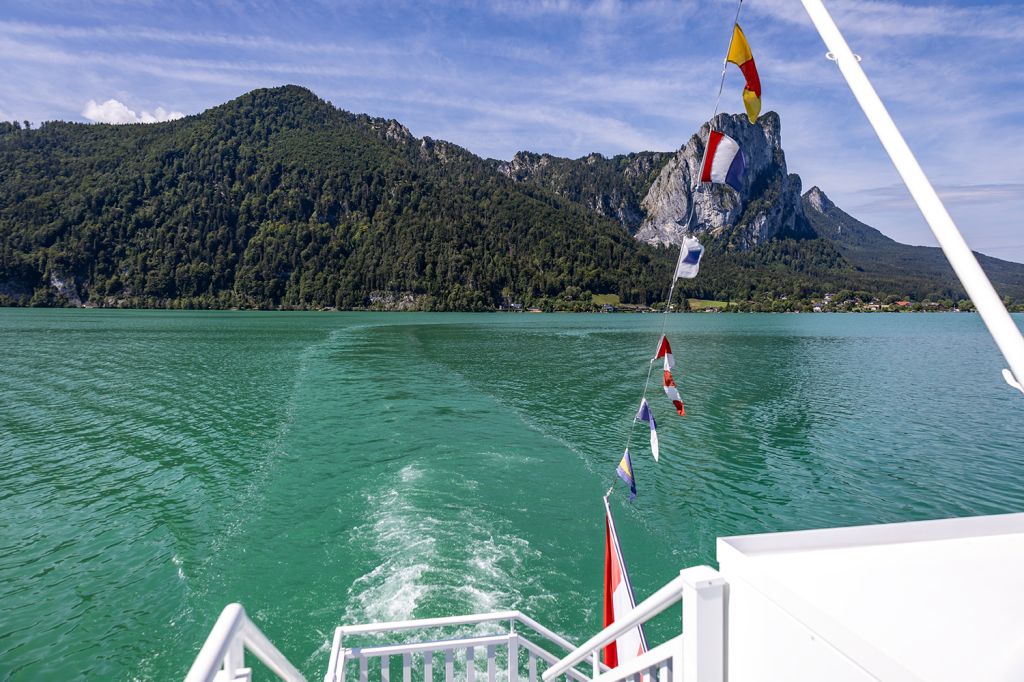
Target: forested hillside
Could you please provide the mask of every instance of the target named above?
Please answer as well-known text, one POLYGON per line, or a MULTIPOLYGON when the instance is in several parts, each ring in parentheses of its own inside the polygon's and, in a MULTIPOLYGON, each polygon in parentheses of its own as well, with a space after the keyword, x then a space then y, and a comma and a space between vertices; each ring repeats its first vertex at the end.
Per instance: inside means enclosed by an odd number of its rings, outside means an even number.
POLYGON ((660 152, 639 152, 607 158, 596 153, 574 160, 543 154, 521 151, 510 162, 490 161, 499 172, 520 182, 526 182, 554 192, 601 214, 616 220, 631 234, 636 234, 645 216, 641 203, 658 174, 673 155, 660 152))
POLYGON ((48 123, 33 131, 7 124, 0 131, 0 294, 8 302, 31 300, 37 304, 87 301, 94 304, 232 306, 356 307, 399 304, 424 309, 489 309, 511 301, 529 304, 547 298, 580 298, 585 292, 618 294, 625 302, 648 303, 659 297, 671 266, 671 255, 636 242, 615 222, 546 190, 513 182, 483 160, 454 145, 413 137, 400 123, 344 113, 298 86, 256 91, 199 115, 168 123, 124 126, 48 123))
MULTIPOLYGON (((805 214, 818 235, 833 243, 845 260, 855 268, 854 276, 859 288, 867 287, 898 292, 906 292, 917 301, 930 294, 956 299, 966 295, 941 249, 937 247, 913 246, 900 243, 857 220, 837 207, 818 187, 814 187, 803 196, 805 214)), ((1012 300, 1024 302, 1024 265, 976 253, 976 257, 997 290, 1012 300)))
MULTIPOLYGON (((574 160, 522 152, 508 163, 482 159, 451 143, 412 136, 399 122, 346 113, 297 86, 258 90, 196 116, 159 124, 114 125, 49 122, 36 128, 0 122, 0 305, 39 305, 486 310, 512 306, 593 310, 593 294, 615 294, 622 303, 659 303, 667 288, 676 248, 651 246, 631 237, 651 205, 669 217, 691 188, 680 179, 699 151, 692 139, 676 153, 641 152, 609 159, 596 154, 574 160)), ((760 215, 756 225, 707 228, 700 235, 708 250, 697 279, 680 281, 679 296, 759 302, 754 308, 777 309, 772 301, 810 300, 831 291, 857 291, 864 298, 961 298, 962 291, 937 250, 898 244, 815 197, 783 201, 766 178, 786 180, 789 195, 799 191, 800 177, 785 172, 777 115, 771 113, 743 133, 763 146, 763 172, 752 180, 748 197, 713 191, 710 201, 747 202, 743 215, 760 215), (784 229, 788 220, 807 229, 784 229)), ((1000 293, 1024 302, 1024 265, 982 258, 1000 293)))

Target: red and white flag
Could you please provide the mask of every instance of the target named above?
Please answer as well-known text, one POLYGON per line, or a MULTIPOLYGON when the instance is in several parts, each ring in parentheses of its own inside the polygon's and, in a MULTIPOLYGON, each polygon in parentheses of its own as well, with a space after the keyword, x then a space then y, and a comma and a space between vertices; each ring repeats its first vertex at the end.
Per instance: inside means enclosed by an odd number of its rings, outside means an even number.
MULTIPOLYGON (((618 540, 607 497, 603 500, 606 508, 606 539, 604 581, 604 615, 603 626, 607 627, 617 620, 622 618, 635 607, 635 600, 618 540)), ((604 663, 612 668, 634 659, 649 650, 642 626, 638 626, 622 635, 604 649, 604 663)))
POLYGON ((671 348, 666 336, 664 334, 658 344, 656 355, 652 360, 652 363, 660 358, 664 358, 664 370, 671 370, 674 366, 674 360, 671 348))
POLYGON ((685 416, 685 409, 670 370, 674 367, 674 359, 671 348, 666 336, 663 335, 658 345, 656 356, 652 359, 652 363, 660 358, 664 358, 663 373, 663 387, 666 394, 672 402, 677 412, 681 416, 685 416))
POLYGON ((666 394, 673 404, 677 412, 681 416, 685 416, 685 409, 679 393, 675 385, 671 372, 666 369, 663 373, 663 387, 666 394))

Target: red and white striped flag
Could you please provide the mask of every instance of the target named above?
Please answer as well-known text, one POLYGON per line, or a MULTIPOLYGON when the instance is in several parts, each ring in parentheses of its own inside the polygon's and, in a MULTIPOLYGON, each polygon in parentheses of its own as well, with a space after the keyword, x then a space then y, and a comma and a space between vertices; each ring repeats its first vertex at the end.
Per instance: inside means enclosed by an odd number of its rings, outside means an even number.
POLYGON ((679 393, 675 385, 671 372, 666 369, 663 373, 663 387, 666 394, 673 404, 677 412, 681 416, 685 416, 685 409, 679 393))
POLYGON ((660 358, 664 358, 663 370, 663 387, 666 394, 672 402, 677 412, 681 416, 685 416, 685 409, 670 370, 674 367, 674 359, 671 347, 665 335, 663 335, 658 345, 656 356, 652 359, 652 363, 660 358))
MULTIPOLYGON (((607 627, 617 620, 622 618, 635 607, 635 600, 622 555, 607 497, 603 500, 606 508, 606 539, 604 581, 604 615, 603 626, 607 627)), ((642 626, 638 626, 622 635, 604 648, 604 663, 612 668, 634 659, 647 651, 648 647, 642 626)))

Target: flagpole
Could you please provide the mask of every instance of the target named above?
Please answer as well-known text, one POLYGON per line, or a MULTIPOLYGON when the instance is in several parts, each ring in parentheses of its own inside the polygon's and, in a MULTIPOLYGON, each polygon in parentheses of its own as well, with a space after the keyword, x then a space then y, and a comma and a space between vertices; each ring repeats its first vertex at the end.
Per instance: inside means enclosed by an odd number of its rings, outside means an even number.
POLYGON ((860 65, 860 58, 855 56, 821 0, 802 0, 805 9, 830 52, 826 55, 835 62, 936 238, 946 257, 973 303, 992 337, 1012 371, 1012 377, 1004 370, 1003 377, 1013 388, 1019 388, 1024 379, 1024 338, 928 179, 860 65))
MULTIPOLYGON (((626 587, 630 603, 630 607, 635 609, 636 605, 635 596, 632 585, 624 559, 622 555, 621 548, 611 511, 607 495, 603 499, 606 512, 606 517, 612 544, 618 560, 621 571, 621 578, 626 587)), ((643 627, 638 625, 637 630, 645 653, 649 648, 643 628, 643 627)))

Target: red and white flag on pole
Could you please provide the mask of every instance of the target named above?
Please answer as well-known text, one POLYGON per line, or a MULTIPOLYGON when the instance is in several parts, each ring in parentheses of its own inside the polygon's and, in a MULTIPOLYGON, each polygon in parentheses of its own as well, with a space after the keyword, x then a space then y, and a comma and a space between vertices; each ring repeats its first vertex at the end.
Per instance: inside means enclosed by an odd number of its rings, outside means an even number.
MULTIPOLYGON (((606 507, 606 539, 604 581, 604 615, 603 626, 607 627, 618 619, 622 618, 635 607, 635 600, 626 569, 607 498, 603 499, 606 507)), ((648 651, 647 643, 642 627, 638 626, 622 635, 604 648, 604 663, 612 669, 635 658, 648 651)))

